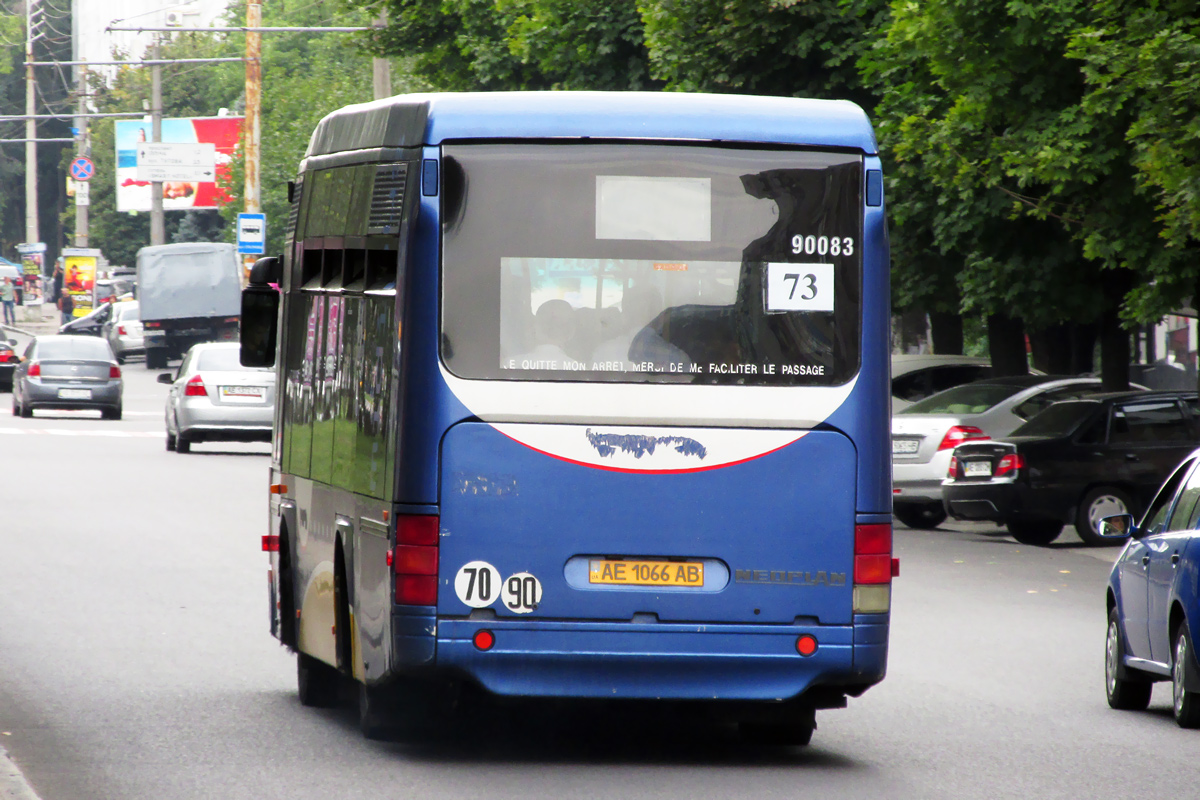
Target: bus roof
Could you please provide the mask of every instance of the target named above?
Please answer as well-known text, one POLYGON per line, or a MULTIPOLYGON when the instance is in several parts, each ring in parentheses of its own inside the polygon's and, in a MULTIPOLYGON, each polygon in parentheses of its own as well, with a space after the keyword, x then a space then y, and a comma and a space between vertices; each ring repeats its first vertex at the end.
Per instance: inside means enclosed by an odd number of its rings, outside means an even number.
POLYGON ((664 92, 551 92, 414 93, 345 107, 326 116, 313 132, 306 157, 371 148, 434 145, 450 140, 582 137, 621 139, 631 138, 745 142, 854 149, 870 155, 878 153, 873 131, 864 111, 851 101, 737 95, 664 92))

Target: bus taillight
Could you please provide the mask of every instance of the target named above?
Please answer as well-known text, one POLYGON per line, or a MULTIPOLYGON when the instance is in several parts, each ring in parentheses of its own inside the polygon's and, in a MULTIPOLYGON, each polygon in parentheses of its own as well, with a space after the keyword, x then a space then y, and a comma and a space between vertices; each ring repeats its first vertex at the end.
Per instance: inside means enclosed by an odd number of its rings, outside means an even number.
POLYGON ((439 517, 428 515, 399 515, 397 519, 396 548, 388 555, 395 577, 395 603, 407 605, 436 605, 437 598, 438 546, 439 517))
POLYGON ((859 524, 855 529, 853 607, 854 613, 886 613, 890 607, 890 584, 892 576, 898 573, 898 562, 892 558, 892 528, 889 523, 859 524))

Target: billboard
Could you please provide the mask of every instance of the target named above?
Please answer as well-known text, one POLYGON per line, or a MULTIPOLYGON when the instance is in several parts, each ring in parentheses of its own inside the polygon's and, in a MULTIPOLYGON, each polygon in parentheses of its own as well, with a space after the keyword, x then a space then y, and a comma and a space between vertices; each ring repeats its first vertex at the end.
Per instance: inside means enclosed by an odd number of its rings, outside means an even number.
MULTIPOLYGON (((115 123, 116 155, 116 201, 118 211, 149 211, 151 206, 151 182, 138 177, 138 146, 152 139, 151 123, 144 120, 120 120, 115 123)), ((239 140, 243 117, 170 118, 162 120, 161 142, 181 144, 212 144, 215 148, 216 177, 228 176, 232 157, 239 140)), ((163 181, 163 210, 184 210, 214 208, 230 199, 213 181, 163 181)))
POLYGON ((64 248, 63 252, 64 270, 63 292, 71 294, 74 304, 74 317, 83 317, 93 309, 93 296, 99 250, 83 248, 64 248))

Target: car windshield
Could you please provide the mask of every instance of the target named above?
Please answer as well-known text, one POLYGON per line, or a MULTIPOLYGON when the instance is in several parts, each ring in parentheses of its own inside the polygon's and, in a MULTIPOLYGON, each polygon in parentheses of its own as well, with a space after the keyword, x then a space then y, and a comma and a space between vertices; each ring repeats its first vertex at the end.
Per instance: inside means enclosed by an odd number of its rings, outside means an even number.
POLYGON ((929 397, 897 413, 902 414, 977 414, 987 412, 990 408, 1029 387, 1003 384, 975 383, 952 388, 929 397))
POLYGON ((197 370, 226 371, 259 371, 261 368, 249 368, 242 365, 240 361, 240 349, 236 347, 231 348, 209 349, 200 352, 197 366, 197 370))
POLYGON ((39 341, 37 351, 37 359, 56 359, 73 360, 86 359, 111 361, 112 357, 111 349, 105 340, 83 336, 63 336, 39 341))
POLYGON ((1097 402, 1081 401, 1063 401, 1050 406, 1013 431, 1012 436, 1061 437, 1071 435, 1084 421, 1090 417, 1098 406, 1097 402))

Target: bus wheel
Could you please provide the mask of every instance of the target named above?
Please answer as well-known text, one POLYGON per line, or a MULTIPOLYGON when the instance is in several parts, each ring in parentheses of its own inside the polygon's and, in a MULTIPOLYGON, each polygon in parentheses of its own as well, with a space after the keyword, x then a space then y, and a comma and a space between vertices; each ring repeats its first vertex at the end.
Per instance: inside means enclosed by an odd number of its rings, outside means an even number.
POLYGON ((388 740, 394 738, 398 733, 394 716, 396 709, 390 692, 382 688, 372 687, 359 683, 358 691, 359 724, 364 737, 370 740, 388 740))
POLYGON ((302 705, 310 707, 331 707, 338 703, 341 677, 336 669, 304 653, 297 653, 297 682, 299 699, 302 705))
POLYGON ((743 722, 738 725, 740 736, 748 743, 757 745, 778 746, 805 746, 809 744, 816 727, 815 723, 781 723, 743 722))
POLYGON ((1057 539, 1063 527, 1063 523, 1057 520, 1043 519, 1014 519, 1006 522, 1006 526, 1009 532, 1018 543, 1029 545, 1047 545, 1057 539))

